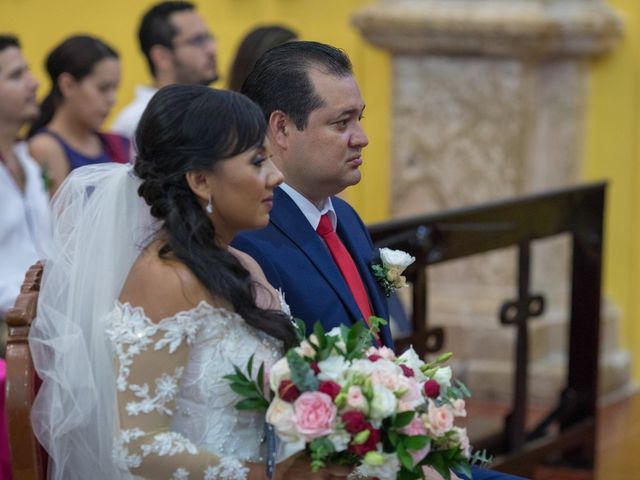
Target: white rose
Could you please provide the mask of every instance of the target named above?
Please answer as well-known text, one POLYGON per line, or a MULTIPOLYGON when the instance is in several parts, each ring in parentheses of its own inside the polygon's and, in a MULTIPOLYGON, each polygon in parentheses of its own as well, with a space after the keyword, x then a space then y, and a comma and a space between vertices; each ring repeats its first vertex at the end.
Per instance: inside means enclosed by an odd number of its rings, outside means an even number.
POLYGON ((425 364, 420 358, 412 347, 410 347, 397 359, 397 363, 401 363, 406 365, 411 368, 414 372, 415 378, 419 381, 426 380, 426 377, 419 368, 425 364))
POLYGON ((332 443, 334 447, 336 452, 341 452, 346 450, 351 440, 351 437, 349 433, 345 431, 337 431, 330 434, 329 433, 328 438, 332 443))
POLYGON ((441 386, 450 386, 451 384, 452 372, 451 367, 447 366, 446 367, 442 367, 437 370, 433 377, 433 379, 437 381, 441 386))
POLYGON ((318 377, 319 380, 331 380, 336 381, 342 377, 348 367, 347 361, 341 356, 331 356, 325 360, 318 362, 318 366, 320 370, 318 377))
POLYGON ((381 359, 373 363, 374 365, 373 371, 371 374, 371 380, 374 385, 380 385, 393 392, 399 390, 401 386, 401 378, 404 378, 402 371, 398 365, 388 360, 381 359))
POLYGON ((394 394, 389 390, 379 385, 373 385, 373 398, 370 405, 370 416, 374 419, 381 420, 390 416, 396 412, 397 400, 394 394))
POLYGON ((462 399, 456 399, 452 402, 453 412, 454 416, 459 417, 465 417, 467 416, 465 401, 462 399))
POLYGON ((366 359, 358 359, 353 361, 350 368, 350 372, 356 374, 360 374, 364 376, 369 376, 373 371, 376 364, 366 359))
POLYGON ((343 340, 342 341, 342 336, 340 327, 334 327, 334 328, 325 334, 328 336, 335 337, 339 337, 339 341, 335 345, 342 350, 346 350, 346 346, 343 340))
POLYGON ((295 423, 295 414, 293 405, 278 398, 275 398, 270 405, 266 413, 266 421, 273 425, 278 435, 283 441, 291 443, 299 441, 300 437, 297 431, 295 423))
POLYGON ((290 379, 290 369, 287 360, 283 357, 275 363, 272 367, 269 372, 269 381, 272 392, 277 392, 281 381, 286 379, 290 379))
POLYGON ((300 356, 307 357, 311 357, 311 358, 315 356, 315 351, 311 345, 307 340, 303 340, 298 347, 295 348, 295 350, 300 356))
POLYGON ((415 262, 415 257, 411 256, 406 252, 399 250, 394 250, 387 248, 381 248, 379 251, 381 259, 385 267, 398 267, 400 270, 399 274, 410 265, 415 262))

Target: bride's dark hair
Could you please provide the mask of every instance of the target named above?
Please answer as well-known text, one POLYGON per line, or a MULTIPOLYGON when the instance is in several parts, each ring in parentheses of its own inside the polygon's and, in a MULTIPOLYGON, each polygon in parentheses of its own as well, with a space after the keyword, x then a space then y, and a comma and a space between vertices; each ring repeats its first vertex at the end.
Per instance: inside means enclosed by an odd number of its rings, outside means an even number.
POLYGON ((209 170, 217 163, 259 145, 264 141, 266 126, 262 112, 252 101, 240 94, 192 85, 172 85, 162 89, 152 98, 141 119, 135 135, 135 142, 138 152, 134 169, 142 181, 138 192, 150 207, 153 216, 164 221, 165 242, 158 252, 162 258, 175 258, 184 263, 215 297, 227 300, 248 324, 284 341, 286 347, 294 342, 294 332, 288 317, 278 310, 264 310, 257 307, 254 298, 255 283, 237 258, 214 242, 215 227, 187 183, 185 173, 195 170, 209 170))

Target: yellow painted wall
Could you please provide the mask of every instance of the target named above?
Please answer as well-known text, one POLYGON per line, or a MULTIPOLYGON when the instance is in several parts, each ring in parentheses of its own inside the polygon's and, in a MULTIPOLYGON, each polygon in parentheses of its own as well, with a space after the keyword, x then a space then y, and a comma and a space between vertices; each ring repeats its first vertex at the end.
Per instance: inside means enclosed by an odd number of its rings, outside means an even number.
POLYGON ((607 213, 604 280, 606 292, 621 311, 620 339, 623 346, 633 353, 633 377, 636 382, 640 380, 640 298, 637 291, 640 284, 640 258, 638 251, 640 244, 640 196, 638 192, 640 147, 640 4, 637 0, 609 0, 610 4, 622 15, 625 23, 625 37, 613 53, 594 62, 591 69, 591 76, 586 148, 585 178, 590 179, 608 178, 610 182, 607 213))
MULTIPOLYGON (((362 183, 346 191, 346 197, 368 222, 387 219, 389 130, 389 61, 387 55, 365 44, 355 29, 350 26, 349 17, 354 10, 373 0, 242 0, 197 0, 193 2, 218 39, 220 70, 224 79, 236 48, 244 34, 258 23, 281 22, 293 27, 303 39, 322 41, 345 49, 350 56, 367 105, 365 126, 370 138, 370 145, 365 151, 362 183)), ((76 33, 90 33, 98 36, 114 46, 121 55, 123 74, 116 112, 132 99, 135 84, 150 82, 143 58, 138 49, 136 34, 141 14, 156 1, 126 0, 94 1, 80 0, 0 0, 0 32, 12 32, 20 37, 25 55, 42 84, 40 94, 44 95, 49 87, 43 67, 44 58, 50 49, 67 36, 76 33)), ((224 80, 213 86, 220 87, 224 86, 224 80)))

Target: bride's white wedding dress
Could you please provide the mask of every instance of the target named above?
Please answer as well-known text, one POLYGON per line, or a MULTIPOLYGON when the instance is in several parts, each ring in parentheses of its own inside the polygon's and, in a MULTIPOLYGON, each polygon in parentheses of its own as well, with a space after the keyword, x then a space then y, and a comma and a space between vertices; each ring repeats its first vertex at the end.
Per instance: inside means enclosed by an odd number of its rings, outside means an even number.
MULTIPOLYGON (((57 192, 53 205, 55 222, 52 248, 46 257, 37 315, 29 334, 30 351, 42 384, 30 413, 34 432, 49 454, 49 480, 129 480, 138 476, 156 479, 241 479, 248 474, 244 461, 262 462, 264 416, 256 412, 238 411, 234 406, 240 399, 223 377, 233 371, 233 364, 244 370, 250 355, 254 354, 254 376, 262 361, 268 369, 282 353, 280 342, 246 324, 239 315, 204 303, 156 323, 146 317, 143 310, 116 302, 133 263, 160 227, 137 192, 140 181, 127 165, 103 164, 74 170, 57 192)), ((278 452, 281 459, 296 451, 287 445, 287 452, 278 452)))
POLYGON ((247 472, 242 461, 263 462, 263 443, 264 415, 257 412, 236 410, 235 404, 243 398, 231 390, 224 376, 233 372, 234 364, 244 371, 250 356, 254 355, 254 378, 260 365, 264 362, 266 372, 282 354, 281 342, 246 324, 238 314, 201 302, 196 308, 153 323, 140 308, 118 303, 106 319, 106 331, 117 358, 117 392, 120 428, 114 447, 114 456, 119 467, 125 470, 132 468, 138 475, 154 478, 161 472, 164 478, 244 479, 247 472))

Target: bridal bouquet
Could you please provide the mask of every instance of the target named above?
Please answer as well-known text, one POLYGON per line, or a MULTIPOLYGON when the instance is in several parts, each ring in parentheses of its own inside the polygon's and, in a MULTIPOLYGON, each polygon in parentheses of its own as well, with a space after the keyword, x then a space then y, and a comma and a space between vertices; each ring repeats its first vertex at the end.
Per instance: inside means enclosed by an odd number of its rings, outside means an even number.
MULTIPOLYGON (((300 343, 275 364, 267 375, 268 388, 264 387, 265 375, 264 366, 260 367, 256 381, 252 379, 252 359, 247 367, 247 375, 237 366, 234 374, 226 376, 232 389, 244 397, 237 409, 266 409, 266 418, 283 442, 304 442, 315 471, 329 463, 355 466, 355 474, 381 479, 424 479, 427 469, 433 469, 446 479, 450 478, 451 470, 470 476, 470 463, 484 457, 471 455, 466 429, 454 425, 455 418, 466 416, 464 397, 470 394, 461 382, 453 380, 451 368, 445 364, 452 354, 443 354, 432 362, 424 363, 412 348, 397 357, 390 348, 372 346, 371 332, 360 323, 350 328, 343 326, 326 333, 318 322, 312 335, 305 339, 304 324, 298 320, 297 326, 300 343)), ((371 331, 377 333, 382 319, 371 317, 371 331)))

